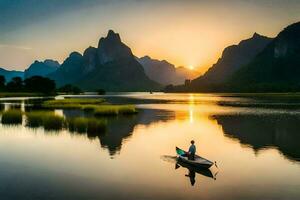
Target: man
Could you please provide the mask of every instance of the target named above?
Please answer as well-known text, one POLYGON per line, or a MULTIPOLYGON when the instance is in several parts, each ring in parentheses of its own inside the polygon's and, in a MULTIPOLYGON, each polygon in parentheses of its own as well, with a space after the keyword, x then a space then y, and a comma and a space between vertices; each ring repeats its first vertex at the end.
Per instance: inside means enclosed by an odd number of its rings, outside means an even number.
POLYGON ((195 143, 193 139, 191 142, 191 146, 189 148, 188 155, 188 159, 191 160, 195 160, 196 146, 193 144, 195 143))

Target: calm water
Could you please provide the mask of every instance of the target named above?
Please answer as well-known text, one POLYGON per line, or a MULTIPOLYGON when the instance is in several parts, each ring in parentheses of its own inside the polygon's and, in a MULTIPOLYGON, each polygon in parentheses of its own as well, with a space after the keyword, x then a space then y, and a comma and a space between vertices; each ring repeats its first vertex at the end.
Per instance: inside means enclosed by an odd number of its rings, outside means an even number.
MULTIPOLYGON (((14 126, 0 126, 0 199, 7 199, 224 199, 300 199, 300 107, 297 99, 275 98, 249 98, 203 94, 162 94, 124 93, 105 96, 110 101, 116 103, 135 103, 140 110, 138 116, 112 118, 108 119, 108 132, 92 138, 85 134, 70 133, 66 130, 55 132, 44 131, 43 128, 31 129, 22 125, 14 126), (176 165, 175 157, 175 145, 187 149, 192 138, 196 141, 197 153, 213 161, 217 161, 218 168, 214 166, 210 172, 204 171, 195 172, 191 169, 176 165), (250 107, 244 105, 255 105, 250 107)), ((12 106, 29 109, 26 105, 19 105, 21 100, 6 99, 2 101, 1 109, 8 109, 12 106)), ((75 110, 57 110, 56 112, 67 117, 83 114, 75 110)))

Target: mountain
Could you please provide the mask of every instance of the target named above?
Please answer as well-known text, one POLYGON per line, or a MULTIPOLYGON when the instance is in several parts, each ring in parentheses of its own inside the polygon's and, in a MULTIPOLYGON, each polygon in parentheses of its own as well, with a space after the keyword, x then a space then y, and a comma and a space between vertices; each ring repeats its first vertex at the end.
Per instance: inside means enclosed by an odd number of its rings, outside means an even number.
POLYGON ((6 82, 9 82, 12 78, 17 77, 21 77, 23 80, 24 76, 24 72, 20 71, 10 70, 12 71, 8 70, 4 69, 5 68, 0 68, 0 76, 4 76, 6 80, 6 82))
POLYGON ((161 84, 161 85, 178 84, 183 84, 186 79, 196 78, 195 77, 199 74, 195 71, 193 71, 183 67, 179 67, 177 68, 172 64, 165 60, 161 60, 153 59, 149 56, 145 56, 140 58, 136 58, 137 60, 143 67, 147 76, 151 79, 161 84))
POLYGON ((55 72, 48 74, 48 77, 53 80, 55 80, 55 81, 58 86, 62 86, 68 84, 72 84, 82 78, 84 69, 84 61, 83 57, 80 53, 76 52, 72 52, 69 56, 55 72))
POLYGON ((204 74, 191 82, 191 86, 199 90, 209 90, 212 86, 220 84, 226 82, 232 75, 235 72, 242 67, 247 64, 260 52, 273 40, 270 38, 255 33, 250 39, 242 40, 239 44, 230 46, 224 49, 221 58, 204 74))
POLYGON ((55 72, 50 74, 48 77, 54 79, 59 86, 67 84, 74 84, 85 90, 92 90, 103 89, 107 91, 141 91, 159 89, 159 84, 149 79, 146 75, 142 66, 135 58, 130 48, 123 43, 119 35, 113 31, 111 29, 105 38, 100 39, 97 48, 93 47, 86 48, 82 56, 80 53, 76 52, 71 53, 69 57, 65 60, 59 69, 55 72))
POLYGON ((60 64, 56 61, 48 59, 47 58, 44 62, 36 61, 32 64, 30 65, 28 69, 25 70, 24 77, 27 78, 34 76, 45 76, 56 71, 59 68, 60 64))
POLYGON ((277 36, 271 43, 267 45, 265 49, 256 56, 250 63, 243 67, 235 73, 233 75, 228 82, 228 87, 235 91, 258 92, 275 92, 300 91, 300 21, 287 27, 277 35, 277 36))

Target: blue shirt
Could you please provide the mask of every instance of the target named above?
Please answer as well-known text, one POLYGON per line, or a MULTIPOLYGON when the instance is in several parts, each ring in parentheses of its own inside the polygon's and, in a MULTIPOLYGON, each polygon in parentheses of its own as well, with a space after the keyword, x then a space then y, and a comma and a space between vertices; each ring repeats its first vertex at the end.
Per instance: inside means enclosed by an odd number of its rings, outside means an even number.
POLYGON ((189 148, 189 153, 194 154, 196 153, 196 147, 193 143, 189 148))

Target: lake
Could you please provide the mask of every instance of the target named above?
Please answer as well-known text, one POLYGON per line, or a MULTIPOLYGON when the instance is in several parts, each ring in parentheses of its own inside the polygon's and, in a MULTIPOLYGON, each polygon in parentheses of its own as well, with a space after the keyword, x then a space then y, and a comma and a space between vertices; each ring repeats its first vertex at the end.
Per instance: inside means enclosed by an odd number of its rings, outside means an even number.
MULTIPOLYGON (((114 93, 103 96, 110 102, 117 104, 135 104, 139 110, 138 115, 116 117, 107 119, 107 133, 92 136, 82 133, 71 132, 65 129, 58 131, 46 131, 42 128, 29 128, 24 125, 0 125, 0 200, 13 199, 147 199, 266 199, 300 199, 300 99, 285 95, 264 96, 217 94, 114 93), (175 146, 187 149, 193 138, 197 147, 197 154, 217 162, 217 166, 211 167, 210 171, 201 170, 197 172, 176 163, 175 146)), ((25 110, 32 109, 32 103, 24 98, 1 99, 1 109, 6 110, 15 107, 25 110)), ((75 110, 55 110, 65 117, 84 114, 75 110)))

